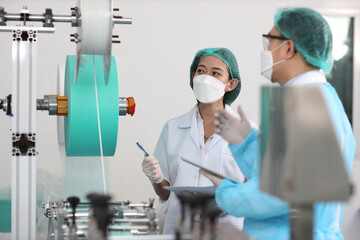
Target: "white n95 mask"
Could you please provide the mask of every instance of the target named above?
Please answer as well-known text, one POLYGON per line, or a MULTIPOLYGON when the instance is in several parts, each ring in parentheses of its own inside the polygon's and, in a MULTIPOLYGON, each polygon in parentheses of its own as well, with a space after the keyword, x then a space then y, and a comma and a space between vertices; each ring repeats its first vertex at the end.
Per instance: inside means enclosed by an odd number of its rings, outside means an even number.
POLYGON ((225 92, 225 88, 227 84, 222 83, 222 82, 214 77, 213 77, 209 75, 203 74, 195 77, 194 76, 193 83, 193 91, 196 98, 199 101, 206 104, 209 103, 213 103, 217 101, 223 96, 225 92))
MULTIPOLYGON (((261 55, 261 75, 262 75, 266 78, 271 81, 273 69, 273 65, 274 66, 283 62, 287 60, 285 59, 281 60, 275 63, 273 63, 273 58, 272 53, 278 49, 286 43, 288 42, 286 41, 284 42, 271 51, 267 50, 262 50, 261 55)), ((264 48, 267 49, 267 48, 268 47, 264 48)))

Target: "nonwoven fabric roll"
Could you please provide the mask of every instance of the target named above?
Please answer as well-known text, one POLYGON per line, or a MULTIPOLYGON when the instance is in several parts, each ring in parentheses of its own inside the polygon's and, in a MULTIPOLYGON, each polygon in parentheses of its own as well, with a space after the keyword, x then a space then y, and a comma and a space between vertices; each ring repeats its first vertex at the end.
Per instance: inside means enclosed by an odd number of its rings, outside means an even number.
POLYGON ((104 77, 103 56, 95 56, 88 55, 82 56, 83 65, 79 69, 77 82, 74 85, 75 64, 76 56, 70 55, 66 58, 65 81, 64 93, 68 98, 68 116, 64 117, 64 124, 65 146, 67 156, 100 156, 100 143, 97 112, 94 71, 94 64, 96 73, 97 90, 101 131, 103 151, 103 156, 113 156, 115 152, 116 148, 118 128, 119 105, 118 82, 115 57, 111 57, 111 61, 109 77, 109 81, 105 85, 104 77))

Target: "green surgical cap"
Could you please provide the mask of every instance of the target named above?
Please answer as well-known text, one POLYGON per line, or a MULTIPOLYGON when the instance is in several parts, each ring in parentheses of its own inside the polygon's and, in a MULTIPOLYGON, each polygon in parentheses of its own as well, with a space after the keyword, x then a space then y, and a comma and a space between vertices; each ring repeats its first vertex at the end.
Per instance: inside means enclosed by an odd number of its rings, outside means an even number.
POLYGON ((307 62, 312 65, 321 68, 327 75, 331 70, 333 65, 332 50, 332 35, 330 27, 324 18, 317 12, 309 8, 295 7, 290 8, 285 8, 278 11, 274 18, 274 23, 278 30, 282 33, 284 37, 293 41, 296 49, 300 52, 307 62))
POLYGON ((208 56, 210 55, 215 56, 222 60, 227 66, 229 69, 229 73, 230 71, 231 78, 234 78, 238 80, 238 84, 236 88, 230 92, 226 92, 224 96, 224 104, 231 105, 233 102, 238 96, 240 92, 241 88, 241 80, 238 67, 237 61, 234 55, 231 51, 226 48, 207 48, 200 50, 196 53, 193 61, 190 68, 190 85, 192 89, 193 87, 193 74, 196 70, 200 61, 203 57, 208 56))

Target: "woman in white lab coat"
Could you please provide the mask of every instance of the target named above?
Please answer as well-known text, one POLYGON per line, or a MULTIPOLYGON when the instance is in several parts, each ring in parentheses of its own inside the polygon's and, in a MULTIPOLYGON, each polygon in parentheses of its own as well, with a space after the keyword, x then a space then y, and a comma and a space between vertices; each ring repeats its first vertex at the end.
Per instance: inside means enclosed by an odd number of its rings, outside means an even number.
MULTIPOLYGON (((172 234, 177 220, 180 214, 180 205, 176 196, 170 191, 163 188, 163 186, 193 186, 200 187, 214 185, 207 178, 199 174, 199 169, 181 160, 180 157, 193 161, 241 182, 245 181, 244 177, 231 154, 227 142, 214 132, 215 110, 221 108, 237 116, 229 106, 239 95, 241 87, 241 81, 236 59, 232 52, 225 48, 208 48, 197 52, 190 69, 190 85, 198 102, 189 112, 168 121, 164 126, 153 156, 146 157, 143 161, 143 170, 153 184, 154 190, 160 198, 161 208, 165 214, 163 234, 172 234)), ((223 219, 230 222, 238 227, 242 228, 243 219, 228 215, 223 219)))

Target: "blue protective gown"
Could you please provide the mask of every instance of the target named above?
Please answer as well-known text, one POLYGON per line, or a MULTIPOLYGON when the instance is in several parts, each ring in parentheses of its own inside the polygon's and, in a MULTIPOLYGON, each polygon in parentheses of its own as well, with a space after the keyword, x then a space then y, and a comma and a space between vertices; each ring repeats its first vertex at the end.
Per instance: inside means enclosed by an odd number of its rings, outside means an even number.
MULTIPOLYGON (((240 217, 245 217, 244 226, 244 231, 259 240, 266 239, 290 239, 289 214, 289 204, 282 200, 259 190, 259 170, 260 162, 259 143, 257 137, 257 130, 253 129, 245 141, 240 145, 228 145, 235 159, 242 172, 250 180, 245 183, 234 183, 226 179, 221 182, 218 187, 216 193, 216 201, 220 208, 232 215, 240 217)), ((355 149, 355 141, 351 126, 349 122, 341 102, 335 90, 326 80, 324 75, 317 71, 311 71, 298 76, 292 80, 293 86, 317 86, 321 88, 331 116, 336 134, 343 157, 346 169, 349 175, 353 164, 355 149)), ((314 239, 321 240, 343 239, 341 231, 343 208, 343 203, 337 202, 315 203, 314 226, 314 239)))

